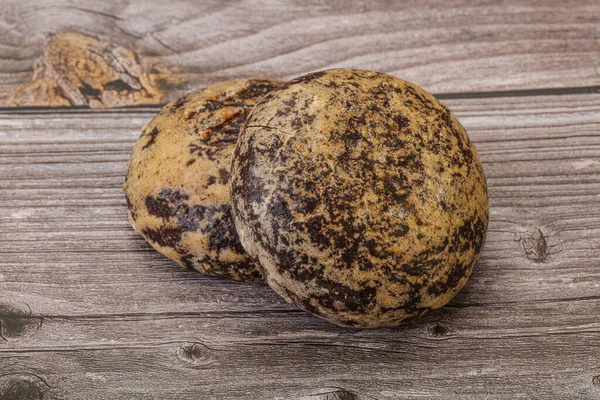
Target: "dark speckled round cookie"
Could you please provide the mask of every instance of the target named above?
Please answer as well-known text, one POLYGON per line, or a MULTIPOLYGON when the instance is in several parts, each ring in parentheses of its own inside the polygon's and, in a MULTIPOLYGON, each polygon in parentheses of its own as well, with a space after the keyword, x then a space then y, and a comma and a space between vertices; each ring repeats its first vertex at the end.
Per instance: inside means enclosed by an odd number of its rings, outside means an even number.
POLYGON ((237 230, 244 248, 259 261, 269 285, 289 301, 336 324, 366 327, 392 326, 446 304, 465 284, 482 249, 488 222, 488 202, 485 176, 474 146, 453 114, 430 94, 415 85, 391 76, 369 71, 338 69, 310 74, 296 79, 269 94, 253 109, 242 130, 233 158, 231 184, 232 209, 237 230))
POLYGON ((228 180, 230 172, 231 156, 242 124, 257 100, 281 83, 265 79, 249 79, 224 82, 196 91, 166 105, 152 121, 144 127, 130 159, 124 188, 129 208, 129 218, 132 225, 154 248, 179 264, 213 275, 223 276, 237 281, 252 282, 263 281, 262 277, 240 244, 230 213, 228 180))

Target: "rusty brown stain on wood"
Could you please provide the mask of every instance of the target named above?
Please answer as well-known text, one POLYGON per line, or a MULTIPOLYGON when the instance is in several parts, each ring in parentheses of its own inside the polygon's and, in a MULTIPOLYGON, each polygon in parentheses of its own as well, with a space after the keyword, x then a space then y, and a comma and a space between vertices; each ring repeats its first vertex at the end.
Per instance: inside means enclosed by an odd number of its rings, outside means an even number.
POLYGON ((105 39, 101 39, 73 32, 63 32, 48 35, 44 44, 43 55, 35 64, 32 83, 26 85, 8 89, 0 98, 0 106, 7 107, 40 106, 87 106, 91 108, 105 108, 138 105, 159 104, 165 101, 167 89, 175 84, 171 67, 151 62, 131 50, 105 39))

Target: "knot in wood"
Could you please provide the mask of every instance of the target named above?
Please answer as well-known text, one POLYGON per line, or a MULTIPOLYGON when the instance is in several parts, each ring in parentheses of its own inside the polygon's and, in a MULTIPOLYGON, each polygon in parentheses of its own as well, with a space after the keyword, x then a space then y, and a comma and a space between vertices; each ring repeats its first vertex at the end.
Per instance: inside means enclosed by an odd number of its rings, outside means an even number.
POLYGON ((526 258, 536 263, 543 263, 549 261, 548 236, 540 228, 536 228, 536 230, 528 236, 519 240, 522 247, 525 253, 526 258))
POLYGON ((428 329, 428 333, 432 336, 437 337, 441 337, 449 335, 453 333, 453 332, 450 328, 438 323, 434 325, 429 327, 428 329))
POLYGON ((8 341, 7 340, 20 337, 30 333, 34 333, 38 331, 42 325, 43 317, 33 316, 30 308, 26 304, 27 311, 20 310, 13 306, 0 304, 0 340, 8 341))
POLYGON ((51 389, 51 388, 43 378, 38 375, 26 373, 27 374, 11 374, 0 376, 0 399, 5 400, 40 400, 44 398, 44 394, 51 389))
POLYGON ((205 345, 201 343, 187 343, 180 345, 177 351, 178 357, 182 360, 186 362, 195 366, 204 366, 209 365, 215 362, 214 358, 212 356, 212 349, 205 345))
POLYGON ((319 393, 313 395, 307 398, 314 400, 356 400, 357 398, 353 393, 344 389, 340 388, 334 388, 336 389, 326 391, 319 393))

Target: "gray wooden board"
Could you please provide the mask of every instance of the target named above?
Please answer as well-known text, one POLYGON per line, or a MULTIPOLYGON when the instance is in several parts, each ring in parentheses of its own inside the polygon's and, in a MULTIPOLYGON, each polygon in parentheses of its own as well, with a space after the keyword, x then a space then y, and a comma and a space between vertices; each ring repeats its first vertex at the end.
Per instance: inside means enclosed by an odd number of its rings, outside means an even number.
POLYGON ((397 329, 361 330, 337 327, 294 308, 265 286, 237 284, 181 269, 151 249, 128 225, 121 186, 126 162, 140 129, 158 111, 157 107, 103 111, 73 109, 0 111, 0 399, 297 399, 508 398, 588 399, 600 397, 600 94, 445 99, 477 145, 488 178, 491 212, 490 230, 480 263, 465 289, 446 307, 397 329))
MULTIPOLYGON (((349 66, 390 72, 438 93, 600 86, 600 3, 596 0, 557 1, 553 0, 515 1, 494 1, 441 0, 410 2, 379 0, 375 1, 309 0, 280 1, 268 0, 150 1, 40 0, 2 0, 0 18, 0 87, 5 89, 29 84, 34 78, 34 67, 44 52, 44 42, 50 34, 68 31, 106 40, 132 50, 144 65, 167 71, 164 99, 172 99, 184 92, 211 82, 241 77, 262 76, 288 78, 320 69, 349 66)), ((21 99, 25 105, 42 102, 33 95, 31 99, 21 99)))

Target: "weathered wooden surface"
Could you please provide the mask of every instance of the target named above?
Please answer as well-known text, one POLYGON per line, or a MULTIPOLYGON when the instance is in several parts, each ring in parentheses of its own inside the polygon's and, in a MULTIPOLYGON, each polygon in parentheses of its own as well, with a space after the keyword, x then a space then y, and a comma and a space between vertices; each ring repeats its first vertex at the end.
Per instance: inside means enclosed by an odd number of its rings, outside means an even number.
POLYGON ((97 107, 162 103, 198 86, 225 79, 254 76, 289 78, 306 72, 333 67, 348 66, 389 72, 415 82, 435 93, 511 90, 597 86, 600 82, 600 3, 596 0, 555 1, 549 0, 492 2, 488 1, 446 0, 419 2, 317 0, 305 1, 215 0, 196 2, 150 0, 138 1, 2 0, 0 29, 0 106, 56 106, 75 105, 97 107))
POLYGON ((600 399, 600 4, 596 1, 435 1, 412 3, 380 1, 202 1, 0 1, 0 169, 0 400, 30 399, 312 399, 487 398, 600 399), (393 73, 435 91, 463 122, 480 153, 489 183, 491 221, 483 256, 466 288, 446 307, 397 329, 365 330, 337 328, 289 305, 267 287, 241 285, 181 269, 151 249, 129 226, 121 187, 126 161, 142 126, 160 109, 156 106, 190 89, 217 80, 256 75, 286 78, 334 65, 371 68, 393 73), (108 110, 86 109, 129 105, 139 107, 108 110))
POLYGON ((466 288, 448 306, 402 328, 377 330, 355 330, 336 327, 291 307, 266 287, 241 285, 183 270, 153 251, 128 225, 121 185, 125 163, 142 124, 152 117, 157 108, 114 111, 63 110, 59 111, 4 111, 0 116, 0 308, 0 398, 14 398, 10 392, 44 394, 44 399, 103 398, 122 399, 336 398, 361 399, 432 398, 600 398, 600 161, 600 94, 446 99, 477 144, 488 178, 491 203, 490 229, 482 260, 466 288))

